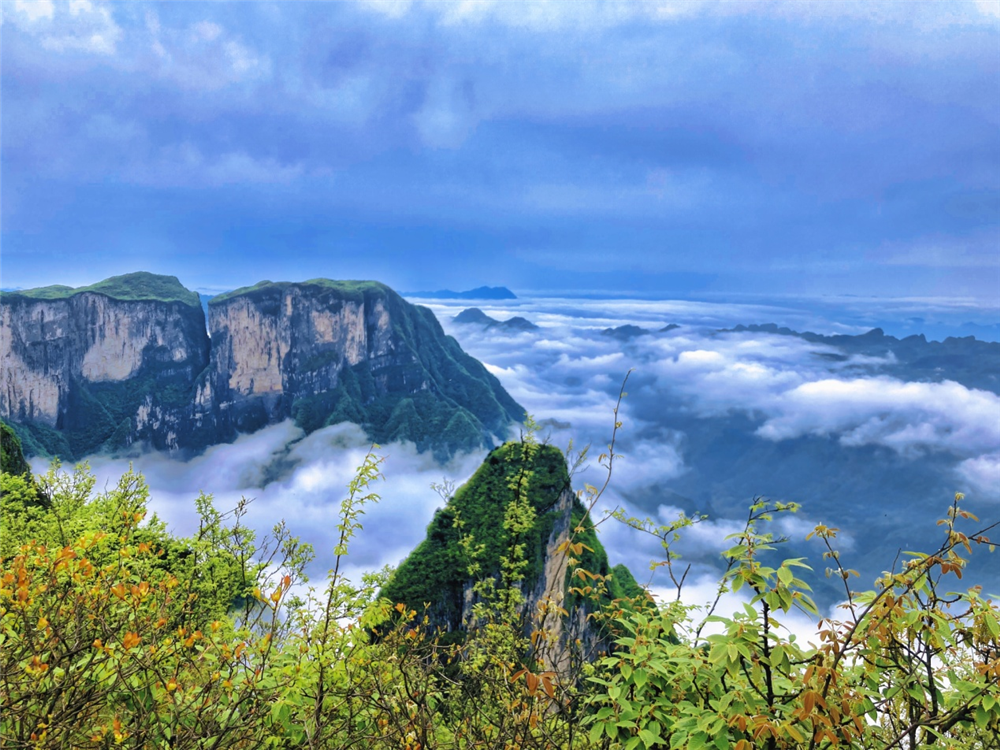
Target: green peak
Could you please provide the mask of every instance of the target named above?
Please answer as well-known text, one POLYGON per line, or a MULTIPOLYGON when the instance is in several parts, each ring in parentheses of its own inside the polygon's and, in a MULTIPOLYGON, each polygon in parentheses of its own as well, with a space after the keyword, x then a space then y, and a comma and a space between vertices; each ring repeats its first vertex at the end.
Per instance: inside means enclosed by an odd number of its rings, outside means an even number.
POLYGON ((299 282, 291 282, 287 281, 273 282, 269 280, 265 280, 251 286, 241 287, 214 297, 209 301, 209 305, 216 305, 243 296, 254 296, 258 294, 265 294, 270 291, 283 291, 292 287, 309 288, 319 291, 332 291, 345 298, 359 299, 368 294, 384 294, 391 289, 380 282, 368 280, 334 280, 322 278, 317 278, 299 282))
POLYGON ((50 300, 66 299, 82 293, 98 293, 114 299, 125 301, 146 301, 179 302, 195 307, 201 306, 198 294, 184 287, 175 276, 160 275, 147 272, 135 272, 109 278, 91 285, 75 288, 63 285, 54 285, 10 293, 33 299, 50 300))

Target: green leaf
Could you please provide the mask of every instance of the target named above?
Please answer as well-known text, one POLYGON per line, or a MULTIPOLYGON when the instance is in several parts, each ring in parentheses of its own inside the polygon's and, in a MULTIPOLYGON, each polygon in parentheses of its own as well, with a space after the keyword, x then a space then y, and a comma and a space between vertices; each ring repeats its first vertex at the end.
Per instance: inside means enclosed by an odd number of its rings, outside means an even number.
POLYGON ((595 723, 591 728, 589 734, 589 739, 592 744, 595 744, 599 742, 603 732, 604 726, 602 723, 595 723))
POLYGON ((636 670, 634 674, 634 682, 636 686, 640 689, 644 687, 647 682, 648 678, 648 673, 644 670, 636 670))
POLYGON ((639 731, 639 736, 646 748, 649 748, 655 745, 665 743, 659 735, 652 732, 647 729, 643 729, 639 731))
POLYGON ((990 712, 985 709, 982 705, 981 705, 976 708, 975 715, 975 723, 980 728, 985 729, 989 722, 990 718, 990 712))

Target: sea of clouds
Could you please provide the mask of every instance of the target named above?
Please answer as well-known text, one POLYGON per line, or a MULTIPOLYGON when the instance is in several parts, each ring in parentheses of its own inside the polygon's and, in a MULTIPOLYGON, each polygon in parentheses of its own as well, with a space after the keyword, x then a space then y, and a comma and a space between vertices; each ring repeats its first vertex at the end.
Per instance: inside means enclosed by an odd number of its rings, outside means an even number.
MULTIPOLYGON (((596 460, 613 435, 615 406, 627 374, 615 443, 616 461, 609 488, 593 510, 598 519, 616 508, 666 525, 680 513, 709 512, 710 518, 686 530, 676 549, 690 568, 683 598, 692 603, 713 599, 726 537, 742 529, 748 503, 758 494, 805 504, 801 514, 779 518, 774 530, 799 550, 816 522, 840 525, 839 549, 860 556, 866 575, 892 566, 894 549, 877 549, 883 515, 903 537, 919 524, 932 527, 951 498, 940 488, 968 493, 968 505, 986 523, 1000 519, 1000 396, 951 381, 906 383, 881 371, 891 361, 874 357, 836 357, 831 346, 775 333, 721 331, 739 323, 774 322, 824 333, 862 333, 864 327, 845 325, 813 313, 765 305, 696 302, 535 298, 479 306, 499 321, 518 315, 533 321, 539 329, 520 332, 458 324, 451 319, 469 303, 426 301, 447 331, 486 366, 542 426, 540 437, 564 449, 591 444, 591 458, 574 478, 575 487, 603 484, 604 470, 596 460), (914 498, 877 494, 834 503, 837 492, 859 495, 851 480, 890 488, 902 485, 914 498), (604 330, 623 325, 639 326, 650 333, 621 339, 604 330), (781 484, 783 474, 794 474, 794 483, 781 484)), ((248 520, 262 535, 281 520, 317 550, 311 578, 321 580, 332 563, 340 501, 370 446, 361 429, 340 424, 306 436, 288 421, 215 447, 186 463, 154 452, 133 460, 149 484, 152 510, 179 534, 191 533, 196 527, 193 499, 201 492, 213 495, 218 509, 232 508, 241 497, 252 498, 248 520)), ((444 466, 405 443, 381 447, 383 478, 374 488, 382 500, 366 508, 364 527, 349 549, 347 572, 358 581, 362 572, 398 564, 423 538, 427 523, 444 501, 429 485, 448 479, 460 484, 476 470, 486 451, 458 456, 444 466)), ((599 526, 612 563, 624 562, 661 597, 674 596, 665 575, 650 573, 650 562, 663 558, 659 542, 610 519, 599 526)), ((129 466, 128 460, 94 456, 90 462, 101 486, 111 486, 129 466)), ((740 607, 741 597, 727 597, 724 612, 740 607)), ((811 632, 807 619, 791 623, 802 633, 811 632)), ((998 589, 995 572, 984 581, 998 589)))

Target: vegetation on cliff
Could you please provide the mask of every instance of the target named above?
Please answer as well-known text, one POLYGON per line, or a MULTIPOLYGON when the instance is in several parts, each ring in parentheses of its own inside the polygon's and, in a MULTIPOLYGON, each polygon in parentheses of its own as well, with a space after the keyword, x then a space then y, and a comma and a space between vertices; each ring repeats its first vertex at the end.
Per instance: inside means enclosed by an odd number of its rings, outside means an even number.
MULTIPOLYGON (((449 645, 431 630, 422 609, 378 597, 384 574, 351 583, 340 571, 380 471, 380 459, 369 453, 343 500, 333 569, 325 585, 310 593, 299 585, 309 552, 280 527, 270 542, 257 541, 236 515, 220 515, 205 497, 196 502, 201 521, 194 537, 174 539, 156 518, 146 519, 146 489, 139 476, 128 474, 113 488, 98 493, 86 470, 37 478, 53 503, 46 509, 24 502, 25 478, 2 473, 4 522, 0 534, 0 735, 9 747, 418 748, 769 748, 994 748, 1000 728, 1000 618, 996 607, 975 588, 954 592, 968 553, 990 543, 957 497, 942 520, 943 543, 931 554, 912 553, 866 593, 849 589, 850 573, 836 548, 836 530, 822 526, 813 531, 845 589, 845 620, 822 620, 816 646, 800 644, 779 626, 787 612, 810 604, 792 559, 772 567, 766 555, 776 544, 767 524, 793 507, 757 502, 734 539, 720 591, 748 591, 748 605, 732 617, 704 616, 675 602, 631 609, 601 596, 602 576, 573 564, 571 578, 615 637, 605 656, 555 671, 537 659, 545 630, 524 631, 515 607, 531 557, 518 534, 531 527, 531 488, 557 487, 563 479, 550 450, 538 450, 540 475, 503 473, 525 493, 507 507, 495 595, 476 604, 477 627, 461 645, 449 645)), ((627 519, 666 540, 664 566, 674 565, 669 542, 690 520, 658 528, 627 519)), ((500 449, 517 466, 525 447, 500 449)), ((580 543, 574 535, 563 548, 574 553, 580 543)))
POLYGON ((32 299, 47 300, 67 299, 73 296, 87 292, 102 294, 113 299, 125 301, 144 301, 179 302, 195 307, 200 307, 200 299, 197 293, 186 289, 176 277, 142 272, 135 272, 109 278, 88 286, 73 288, 62 284, 12 292, 4 292, 4 295, 20 296, 32 299))
MULTIPOLYGON (((428 613, 431 623, 453 631, 465 628, 462 617, 464 592, 480 580, 501 577, 502 561, 515 540, 515 532, 504 522, 511 504, 518 502, 523 477, 523 494, 531 509, 531 522, 516 533, 516 542, 525 548, 520 587, 526 593, 534 590, 543 574, 548 542, 561 509, 557 507, 564 492, 572 492, 565 458, 559 449, 548 444, 526 453, 521 442, 509 442, 493 450, 470 480, 447 499, 445 507, 437 511, 428 528, 427 537, 398 567, 381 594, 388 599, 428 613)), ((608 579, 608 592, 612 600, 643 595, 628 569, 621 565, 612 574, 605 549, 594 532, 585 508, 574 494, 569 529, 582 528, 577 540, 586 544, 580 556, 583 567, 608 579)))
POLYGON ((391 289, 380 282, 364 280, 334 280, 322 278, 317 278, 301 282, 273 282, 269 280, 264 280, 253 285, 239 288, 212 297, 208 303, 210 307, 221 304, 234 298, 246 296, 253 298, 275 289, 284 290, 290 287, 301 287, 334 292, 342 299, 359 302, 363 300, 365 294, 384 294, 391 289))
POLYGON ((0 419, 0 468, 2 472, 16 476, 22 476, 30 474, 30 466, 25 459, 20 439, 12 428, 0 419))

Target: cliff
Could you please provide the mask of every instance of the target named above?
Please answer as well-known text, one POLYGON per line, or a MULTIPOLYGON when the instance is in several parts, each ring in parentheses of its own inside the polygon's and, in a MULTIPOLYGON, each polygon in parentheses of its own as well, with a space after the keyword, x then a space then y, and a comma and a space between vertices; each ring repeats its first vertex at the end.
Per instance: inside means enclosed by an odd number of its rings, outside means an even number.
MULTIPOLYGON (((526 455, 521 443, 508 443, 492 451, 473 477, 436 513, 427 530, 427 536, 399 566, 380 595, 395 603, 401 602, 420 612, 426 603, 431 624, 460 638, 475 625, 474 606, 478 599, 474 589, 477 580, 500 579, 501 559, 509 554, 513 544, 521 545, 526 563, 519 587, 524 598, 520 610, 526 635, 535 630, 546 632, 547 649, 542 657, 549 667, 557 670, 566 665, 571 644, 579 641, 583 648, 593 650, 602 640, 586 618, 593 605, 579 600, 568 589, 586 584, 571 578, 570 555, 560 549, 579 526, 587 527, 586 511, 571 488, 564 457, 555 446, 539 445, 533 455, 526 455), (536 514, 532 527, 515 538, 504 522, 509 505, 517 499, 518 486, 525 477, 524 494, 536 514)), ((597 575, 608 576, 606 600, 643 595, 628 569, 620 565, 611 569, 603 546, 592 528, 574 535, 573 541, 586 545, 577 557, 579 567, 597 575)))
POLYGON ((140 439, 158 448, 178 448, 192 383, 209 363, 209 344, 205 331, 205 319, 195 294, 183 288, 176 278, 139 273, 114 278, 86 288, 50 287, 0 296, 0 362, 3 372, 0 388, 0 417, 22 427, 21 434, 28 453, 49 453, 75 459, 100 449, 121 449, 140 439))
POLYGON ((137 272, 79 289, 61 286, 3 294, 0 300, 2 382, 0 386, 0 416, 15 425, 28 453, 52 454, 73 460, 101 450, 117 452, 142 443, 161 449, 194 451, 290 417, 308 432, 343 420, 359 423, 376 441, 409 440, 443 458, 458 450, 492 446, 524 412, 490 373, 443 332, 430 310, 410 305, 389 288, 374 282, 266 282, 215 297, 210 301, 208 327, 198 295, 184 288, 176 278, 137 272))
POLYGON ((212 362, 204 391, 198 401, 216 405, 219 431, 224 435, 248 431, 290 416, 306 431, 347 420, 364 426, 372 438, 381 443, 407 439, 442 456, 458 450, 493 446, 495 440, 504 440, 510 423, 522 420, 524 412, 480 362, 465 353, 453 338, 446 336, 431 310, 410 304, 386 286, 375 282, 340 282, 318 279, 300 283, 263 283, 213 298, 209 304, 209 324, 212 340, 212 362))

